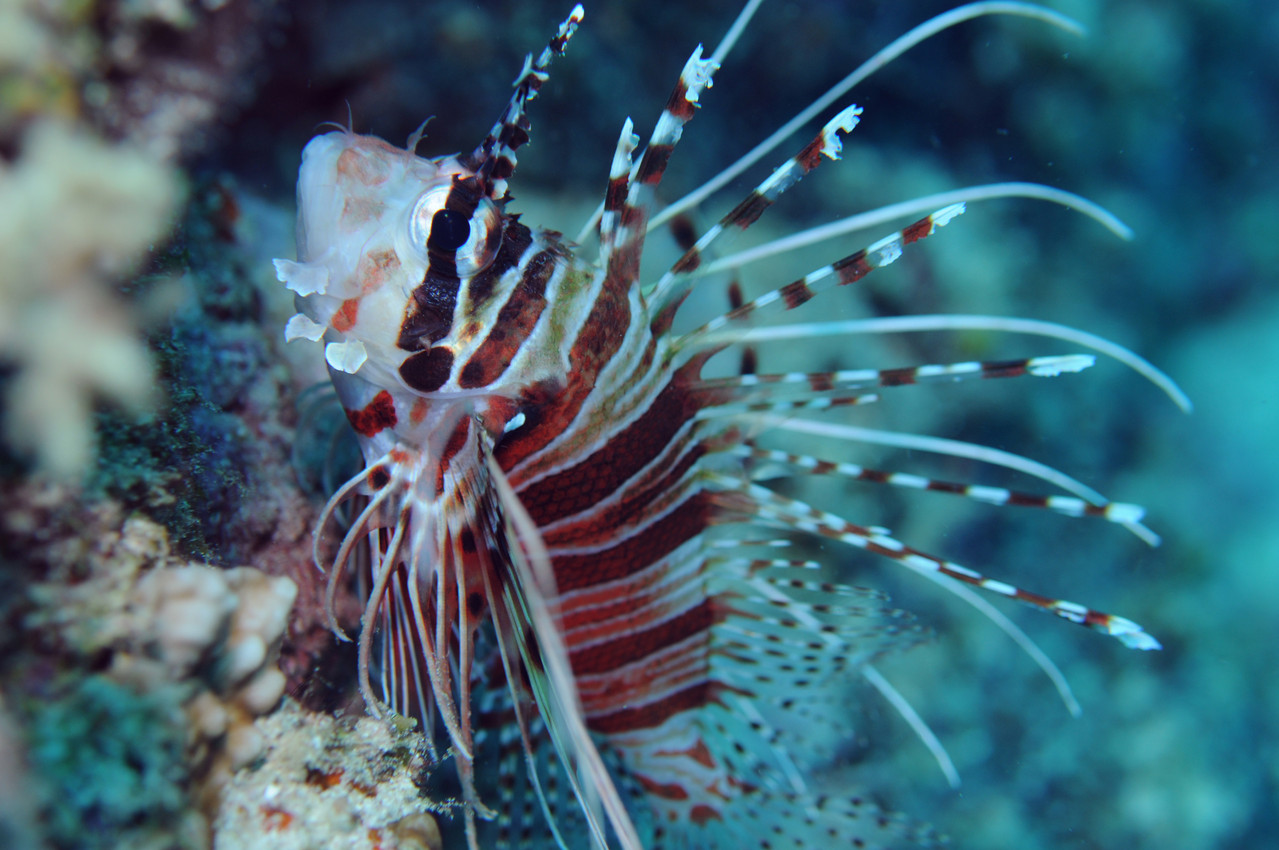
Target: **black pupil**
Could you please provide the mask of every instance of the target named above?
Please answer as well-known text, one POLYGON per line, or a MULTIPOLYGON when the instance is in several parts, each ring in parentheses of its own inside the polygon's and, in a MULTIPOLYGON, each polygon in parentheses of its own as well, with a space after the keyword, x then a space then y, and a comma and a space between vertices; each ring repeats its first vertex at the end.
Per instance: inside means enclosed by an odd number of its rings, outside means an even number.
POLYGON ((452 254, 466 242, 470 235, 470 224, 468 218, 452 210, 442 209, 434 214, 427 244, 428 250, 444 253, 452 254))

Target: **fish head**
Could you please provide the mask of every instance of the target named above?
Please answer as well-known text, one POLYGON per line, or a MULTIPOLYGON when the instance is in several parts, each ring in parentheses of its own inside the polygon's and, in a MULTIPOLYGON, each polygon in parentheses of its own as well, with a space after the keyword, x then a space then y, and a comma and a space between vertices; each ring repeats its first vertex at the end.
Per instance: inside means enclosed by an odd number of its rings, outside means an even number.
MULTIPOLYGON (((399 406, 418 401, 455 401, 462 398, 496 431, 516 415, 521 401, 561 380, 569 366, 563 344, 554 333, 533 333, 546 307, 551 278, 561 279, 573 264, 572 254, 552 231, 532 231, 504 210, 506 197, 493 198, 494 183, 457 156, 424 158, 372 136, 336 131, 313 138, 304 150, 298 183, 298 261, 276 260, 277 276, 295 292, 299 314, 290 321, 285 337, 324 340, 326 358, 340 395, 363 396, 371 389, 390 391, 399 406), (344 392, 351 375, 367 386, 344 392)), ((590 269, 576 275, 589 280, 590 269)))

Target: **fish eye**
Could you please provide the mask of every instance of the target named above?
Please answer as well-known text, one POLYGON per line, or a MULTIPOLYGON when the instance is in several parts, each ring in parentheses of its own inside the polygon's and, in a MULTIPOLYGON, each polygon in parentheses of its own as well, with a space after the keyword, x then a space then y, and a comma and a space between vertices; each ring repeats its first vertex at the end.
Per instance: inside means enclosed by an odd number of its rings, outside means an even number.
POLYGON ((470 235, 470 222, 459 213, 446 209, 441 209, 434 213, 427 243, 428 252, 454 253, 465 244, 470 235))
POLYGON ((458 277, 468 277, 481 271, 491 264, 501 243, 502 229, 501 215, 496 205, 487 197, 479 197, 469 218, 463 210, 446 207, 454 187, 445 185, 429 188, 415 202, 409 217, 409 235, 414 246, 435 268, 443 270, 453 265, 458 277))

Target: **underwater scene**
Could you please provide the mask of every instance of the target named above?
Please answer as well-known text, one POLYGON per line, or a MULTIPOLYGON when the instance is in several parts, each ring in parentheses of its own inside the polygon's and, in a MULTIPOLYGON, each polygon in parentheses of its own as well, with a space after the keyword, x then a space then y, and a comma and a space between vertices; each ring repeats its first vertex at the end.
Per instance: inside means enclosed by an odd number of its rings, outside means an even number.
POLYGON ((0 849, 416 848, 1258 848, 1279 845, 1279 684, 1267 647, 1279 646, 1279 161, 1279 5, 1221 0, 1016 2, 761 0, 698 3, 210 0, 0 1, 0 849))

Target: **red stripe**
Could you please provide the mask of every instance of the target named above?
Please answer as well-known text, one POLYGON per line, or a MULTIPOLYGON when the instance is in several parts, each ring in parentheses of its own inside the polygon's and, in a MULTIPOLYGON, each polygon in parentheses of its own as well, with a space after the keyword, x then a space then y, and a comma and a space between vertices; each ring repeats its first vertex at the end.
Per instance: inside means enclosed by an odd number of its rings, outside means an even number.
POLYGON ((632 525, 661 497, 671 493, 688 471, 705 453, 705 446, 698 445, 683 454, 674 466, 653 470, 653 474, 628 486, 621 499, 583 515, 580 519, 557 527, 544 535, 544 541, 548 547, 584 546, 594 542, 605 542, 618 529, 632 525))
POLYGON ((688 88, 682 74, 675 88, 672 92, 665 107, 668 112, 682 124, 691 119, 698 105, 687 100, 688 88))
POLYGON ((666 169, 674 148, 672 144, 659 144, 650 145, 645 152, 636 176, 637 181, 641 184, 655 185, 660 183, 666 169))
POLYGON ((612 640, 594 644, 570 653, 570 659, 575 675, 580 676, 607 673, 658 652, 696 635, 705 633, 715 621, 715 613, 710 598, 676 616, 658 623, 642 631, 631 631, 612 640))
POLYGON ((612 585, 597 591, 584 591, 563 604, 561 619, 566 643, 571 646, 609 637, 619 629, 640 628, 652 622, 656 614, 662 613, 660 603, 671 598, 672 590, 668 587, 658 587, 670 574, 670 569, 662 568, 648 571, 621 586, 612 585))
POLYGON ((346 416, 354 429, 363 436, 371 438, 385 429, 394 427, 398 422, 393 398, 388 391, 382 390, 363 408, 359 410, 345 409, 346 416))
MULTIPOLYGON (((570 428, 582 405, 593 390, 599 373, 618 351, 625 337, 625 330, 630 326, 629 285, 626 281, 606 282, 570 351, 570 370, 563 391, 533 401, 544 405, 544 414, 532 424, 520 429, 497 448, 496 456, 503 469, 509 470, 520 461, 541 449, 570 428)), ((587 286, 584 273, 570 270, 560 282, 561 291, 572 293, 574 289, 587 286)), ((512 484, 518 487, 518 477, 512 477, 512 484)))
POLYGON ((819 133, 795 156, 794 160, 802 169, 805 174, 813 170, 821 163, 822 153, 826 145, 825 134, 819 133))
POLYGON ((753 191, 743 201, 721 220, 723 226, 736 225, 744 230, 757 221, 763 213, 773 202, 757 191, 753 191))
POLYGON ((532 258, 525 268, 522 281, 503 306, 488 335, 463 367, 459 377, 460 387, 472 389, 490 385, 502 376, 533 330, 547 303, 544 297, 546 286, 556 268, 557 255, 544 250, 532 258))
POLYGON ((553 562, 558 590, 562 593, 594 586, 602 583, 616 580, 641 571, 704 530, 709 523, 711 508, 710 495, 700 493, 681 504, 661 519, 609 549, 584 555, 560 556, 553 558, 553 562))
POLYGON ((625 174, 609 180, 605 198, 605 211, 615 212, 623 206, 629 190, 629 174, 625 174))
POLYGON ((592 731, 605 734, 618 734, 639 729, 656 727, 678 713, 700 708, 717 700, 718 693, 725 689, 723 685, 712 681, 702 681, 648 704, 624 709, 600 716, 588 717, 587 724, 592 731))
POLYGON ((779 289, 779 293, 783 298, 787 309, 795 309, 810 300, 814 295, 807 285, 804 279, 799 279, 779 289))
POLYGON ((832 264, 832 269, 838 273, 840 285, 847 285, 861 279, 873 269, 867 262, 865 250, 861 250, 832 264))
POLYGON ((902 230, 902 236, 903 244, 910 244, 929 235, 933 227, 932 217, 930 216, 913 223, 902 230))
POLYGON ((680 801, 688 798, 689 794, 679 783, 660 783, 639 773, 633 773, 633 777, 644 789, 647 794, 667 799, 680 801))
POLYGON ((533 240, 530 229, 517 221, 509 220, 501 234, 501 245, 491 265, 471 278, 466 284, 467 310, 473 315, 493 296, 496 285, 509 270, 516 268, 533 240))
POLYGON ((667 447, 697 408, 681 381, 672 380, 658 395, 642 415, 610 439, 595 452, 570 468, 531 484, 520 492, 521 499, 533 520, 541 526, 581 512, 615 492, 628 480, 655 460, 667 447))

